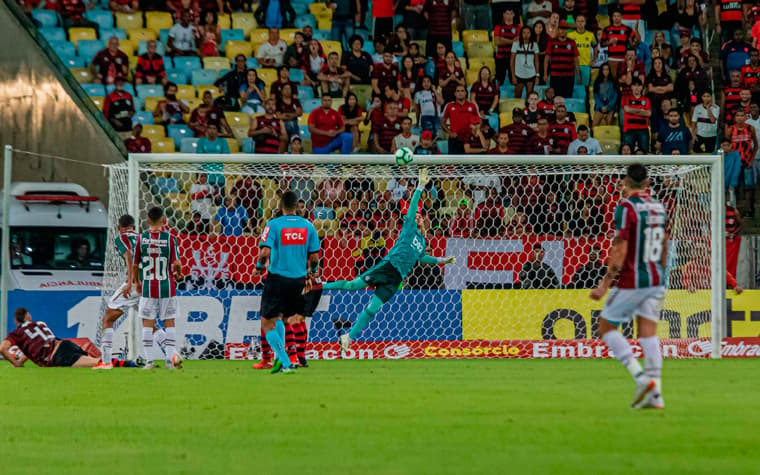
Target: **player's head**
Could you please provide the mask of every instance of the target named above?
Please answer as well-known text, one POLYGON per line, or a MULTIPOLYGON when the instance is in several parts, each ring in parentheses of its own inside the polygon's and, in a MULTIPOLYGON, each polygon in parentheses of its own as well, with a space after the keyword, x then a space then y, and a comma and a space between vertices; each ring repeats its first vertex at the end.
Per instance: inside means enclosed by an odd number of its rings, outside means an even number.
POLYGON ((148 214, 148 221, 149 225, 154 226, 159 226, 163 225, 164 217, 164 210, 160 207, 156 206, 149 209, 148 214))
POLYGON ((135 226, 135 221, 133 217, 129 214, 125 214, 120 217, 118 221, 118 225, 119 231, 123 232, 135 226))
POLYGON ((534 261, 535 262, 542 262, 545 254, 545 252, 541 244, 536 242, 533 246, 532 251, 532 257, 534 261))
POLYGON ((284 214, 295 214, 296 210, 298 206, 298 197, 295 192, 291 191, 285 191, 282 195, 280 205, 280 207, 284 214))
POLYGON ((23 307, 20 307, 15 310, 14 314, 15 322, 19 324, 32 320, 32 316, 27 309, 23 307))
POLYGON ((648 176, 646 167, 638 162, 629 166, 627 169, 625 180, 627 186, 635 190, 645 188, 648 182, 648 176))

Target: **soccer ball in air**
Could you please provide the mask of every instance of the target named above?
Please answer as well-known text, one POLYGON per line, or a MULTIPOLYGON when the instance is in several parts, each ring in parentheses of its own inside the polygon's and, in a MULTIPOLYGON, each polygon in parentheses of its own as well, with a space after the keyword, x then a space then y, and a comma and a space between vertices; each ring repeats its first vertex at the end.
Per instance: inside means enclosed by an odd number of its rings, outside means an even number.
POLYGON ((395 153, 395 160, 398 165, 406 165, 410 164, 413 160, 413 152, 409 148, 403 147, 398 149, 395 153))

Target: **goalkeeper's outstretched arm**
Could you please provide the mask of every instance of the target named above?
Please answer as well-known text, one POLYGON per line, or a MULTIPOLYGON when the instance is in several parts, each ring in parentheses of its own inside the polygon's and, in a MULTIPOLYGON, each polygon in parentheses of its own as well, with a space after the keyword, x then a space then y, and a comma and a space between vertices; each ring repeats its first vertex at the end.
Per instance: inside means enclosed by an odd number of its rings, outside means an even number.
POLYGON ((448 257, 440 258, 425 254, 425 255, 420 258, 419 262, 422 264, 434 265, 441 264, 452 264, 456 262, 455 257, 448 257))
POLYGON ((418 185, 413 194, 409 203, 404 222, 404 226, 411 226, 412 224, 416 225, 416 221, 417 209, 422 192, 430 180, 429 172, 425 167, 419 170, 418 181, 418 185))

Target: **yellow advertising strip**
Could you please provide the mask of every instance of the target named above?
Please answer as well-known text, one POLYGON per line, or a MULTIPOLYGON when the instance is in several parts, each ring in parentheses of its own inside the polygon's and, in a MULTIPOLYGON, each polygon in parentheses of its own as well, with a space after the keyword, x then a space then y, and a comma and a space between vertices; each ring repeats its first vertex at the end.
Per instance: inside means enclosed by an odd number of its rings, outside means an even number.
MULTIPOLYGON (((590 290, 463 290, 462 294, 463 340, 527 340, 544 339, 548 336, 559 339, 592 338, 592 319, 603 309, 603 303, 589 300, 590 290)), ((710 337, 709 321, 710 293, 706 291, 668 290, 663 308, 663 319, 658 328, 658 335, 665 338, 710 337)), ((760 290, 749 290, 738 296, 732 291, 728 291, 729 307, 728 315, 730 336, 739 337, 760 336, 760 313, 755 321, 751 320, 752 312, 760 312, 760 290)))

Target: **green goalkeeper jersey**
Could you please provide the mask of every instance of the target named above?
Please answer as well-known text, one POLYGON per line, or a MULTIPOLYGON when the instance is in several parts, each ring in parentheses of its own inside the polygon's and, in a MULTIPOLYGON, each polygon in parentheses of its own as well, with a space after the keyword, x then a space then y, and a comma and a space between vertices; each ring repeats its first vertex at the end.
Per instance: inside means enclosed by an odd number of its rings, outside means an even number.
POLYGON ((389 252, 383 260, 389 262, 399 273, 402 277, 406 277, 411 271, 417 262, 423 259, 426 254, 426 241, 423 234, 419 230, 415 220, 417 212, 417 208, 422 191, 418 188, 414 193, 410 201, 403 225, 402 229, 396 242, 389 252))
MULTIPOLYGON (((115 239, 114 243, 118 253, 118 255, 124 259, 124 253, 128 251, 132 252, 134 251, 138 236, 135 232, 130 230, 119 234, 115 239)), ((127 266, 131 265, 131 262, 124 262, 127 266)))

